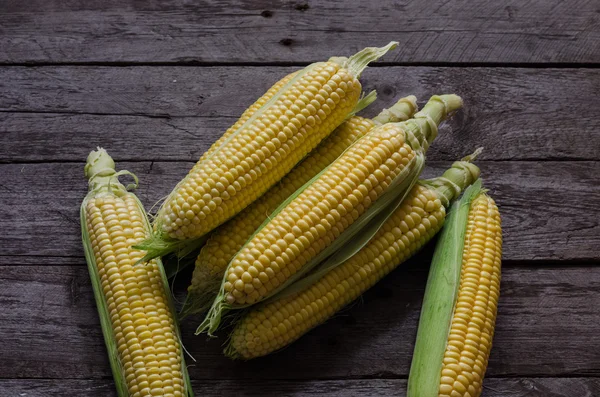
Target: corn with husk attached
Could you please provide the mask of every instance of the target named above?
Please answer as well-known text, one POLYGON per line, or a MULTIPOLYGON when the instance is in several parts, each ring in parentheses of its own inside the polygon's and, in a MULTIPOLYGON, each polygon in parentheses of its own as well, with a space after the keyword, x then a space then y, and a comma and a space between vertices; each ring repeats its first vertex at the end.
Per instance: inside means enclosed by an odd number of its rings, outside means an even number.
POLYGON ((143 252, 130 247, 146 238, 150 232, 150 226, 142 206, 138 199, 119 182, 118 177, 127 171, 116 172, 113 160, 102 148, 89 154, 84 173, 89 181, 89 192, 81 206, 81 223, 83 244, 105 341, 117 390, 120 397, 175 396, 193 396, 184 360, 179 331, 165 273, 160 260, 156 259, 144 265, 134 265, 143 256, 143 252))
POLYGON ((297 190, 328 166, 352 144, 376 126, 391 122, 406 121, 417 111, 416 97, 411 96, 400 99, 393 107, 384 110, 372 120, 358 116, 353 116, 341 125, 286 176, 266 193, 239 214, 216 230, 208 240, 196 259, 192 280, 181 316, 205 311, 216 296, 227 265, 244 244, 278 206, 297 190))
POLYGON ((494 200, 484 192, 479 184, 465 193, 463 199, 453 207, 451 214, 436 248, 427 284, 408 383, 408 397, 475 397, 480 396, 493 338, 500 286, 501 270, 502 236, 500 215, 494 200))
POLYGON ((271 353, 288 345, 313 328, 330 318, 339 310, 353 301, 399 265, 417 252, 442 228, 449 205, 462 191, 479 177, 479 169, 470 162, 474 156, 455 163, 440 177, 418 182, 401 204, 387 220, 372 239, 357 252, 353 240, 327 261, 312 274, 292 285, 277 296, 246 313, 235 326, 225 353, 232 358, 251 359, 271 353))
POLYGON ((424 153, 437 134, 437 127, 449 114, 462 106, 462 100, 456 95, 433 96, 425 107, 410 120, 400 123, 389 123, 373 129, 344 152, 338 159, 281 205, 234 257, 226 270, 221 289, 198 333, 206 330, 211 334, 217 329, 223 314, 230 310, 243 308, 264 300, 291 284, 342 246, 346 241, 360 231, 363 235, 362 227, 382 212, 390 214, 384 210, 405 196, 416 182, 424 163, 424 153))
POLYGON ((284 79, 280 87, 274 87, 256 104, 202 158, 168 196, 158 212, 154 226, 154 235, 138 247, 147 251, 144 260, 182 249, 193 240, 206 237, 207 233, 238 213, 264 193, 277 182, 351 114, 360 99, 361 85, 358 78, 368 64, 382 56, 398 44, 393 42, 382 48, 367 48, 349 58, 333 57, 330 61, 313 64, 284 79))

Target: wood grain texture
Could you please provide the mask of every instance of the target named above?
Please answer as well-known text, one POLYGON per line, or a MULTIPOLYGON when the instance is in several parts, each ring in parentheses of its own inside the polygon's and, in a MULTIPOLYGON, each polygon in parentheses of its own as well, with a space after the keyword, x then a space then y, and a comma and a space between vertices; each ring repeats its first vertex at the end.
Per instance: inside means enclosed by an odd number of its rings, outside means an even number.
MULTIPOLYGON (((600 260, 598 249, 600 242, 600 219, 592 214, 600 212, 600 162, 493 162, 479 161, 484 181, 499 204, 503 218, 504 242, 504 259, 514 261, 600 260)), ((54 263, 64 257, 83 257, 80 235, 79 207, 88 187, 83 174, 83 163, 54 163, 30 164, 0 164, 0 202, 9 203, 0 207, 0 229, 11 230, 10 234, 0 234, 0 245, 4 249, 0 262, 11 264, 11 256, 53 256, 54 263)), ((117 169, 127 169, 137 174, 140 179, 138 195, 148 210, 161 198, 166 196, 191 167, 191 162, 120 162, 117 169)), ((424 177, 440 175, 450 164, 443 162, 430 162, 424 177)), ((463 156, 474 149, 474 145, 464 149, 463 156)))
MULTIPOLYGON (((237 118, 246 108, 278 79, 296 68, 284 67, 5 67, 0 69, 0 130, 4 144, 0 150, 0 161, 82 161, 93 147, 101 145, 107 148, 117 160, 196 160, 237 118)), ((600 107, 594 105, 600 88, 600 69, 452 68, 425 67, 380 67, 367 69, 362 80, 365 91, 377 89, 380 99, 364 112, 372 116, 402 96, 415 93, 423 104, 432 94, 454 92, 464 97, 465 107, 440 132, 439 137, 429 152, 429 158, 437 160, 451 160, 461 157, 469 147, 482 146, 486 149, 482 158, 496 160, 555 159, 595 160, 600 158, 600 135, 589 132, 600 129, 600 107)))
MULTIPOLYGON (((364 113, 370 117, 402 95, 417 94, 421 104, 432 94, 454 92, 465 98, 465 108, 443 127, 429 154, 425 176, 436 176, 452 162, 482 145, 486 149, 480 160, 484 181, 501 208, 504 236, 504 264, 498 322, 483 397, 599 397, 600 378, 598 325, 600 321, 600 148, 600 68, 600 2, 589 0, 457 0, 400 1, 304 0, 248 1, 132 0, 4 0, 0 4, 0 228, 5 231, 0 237, 0 397, 116 396, 80 241, 79 206, 87 190, 82 164, 90 150, 99 145, 109 150, 121 168, 135 172, 142 180, 138 194, 148 209, 173 187, 217 137, 278 78, 309 63, 397 40, 402 44, 363 74, 363 89, 377 89, 380 99, 364 113)), ((249 362, 230 362, 221 353, 226 334, 211 340, 193 335, 199 317, 183 323, 183 342, 197 361, 188 360, 196 394, 204 396, 377 396, 404 395, 431 252, 428 248, 367 292, 362 299, 282 352, 249 362)), ((174 283, 175 296, 181 301, 192 269, 185 270, 174 283)))
MULTIPOLYGON (((183 342, 196 361, 189 360, 191 378, 206 380, 220 379, 293 380, 360 378, 405 378, 408 374, 427 274, 428 258, 421 256, 399 268, 365 294, 362 299, 286 349, 269 357, 245 362, 232 362, 221 354, 226 335, 221 332, 216 340, 193 335, 199 318, 183 321, 183 342)), ((599 306, 600 266, 579 267, 559 266, 548 268, 536 267, 504 266, 497 326, 488 371, 489 377, 508 376, 568 376, 600 376, 597 357, 600 346, 597 329, 600 318, 599 306)), ((61 378, 82 379, 111 377, 86 266, 2 266, 0 274, 0 333, 3 337, 3 347, 0 351, 0 372, 2 378, 61 378)), ((181 300, 186 284, 183 276, 176 285, 177 297, 181 300)))
POLYGON ((385 60, 399 63, 436 62, 444 63, 487 62, 529 63, 534 62, 583 63, 600 62, 598 13, 600 9, 597 2, 585 0, 562 1, 556 0, 511 1, 500 3, 488 0, 462 1, 387 2, 383 1, 357 2, 350 0, 321 1, 307 0, 251 1, 231 0, 203 2, 183 1, 87 1, 36 0, 25 2, 13 1, 3 2, 0 14, 0 63, 122 62, 307 62, 348 55, 366 46, 382 45, 392 40, 402 42, 400 48, 385 60))
MULTIPOLYGON (((312 396, 319 395, 339 397, 394 396, 402 396, 406 387, 406 379, 366 379, 360 380, 287 381, 213 380, 192 381, 192 386, 196 395, 205 396, 241 395, 246 396, 312 396)), ((593 378, 487 378, 484 383, 483 397, 593 397, 600 393, 600 380, 593 378)), ((58 380, 46 379, 22 380, 14 379, 12 380, 0 380, 0 393, 7 397, 60 397, 71 396, 104 397, 116 396, 112 380, 58 380)))

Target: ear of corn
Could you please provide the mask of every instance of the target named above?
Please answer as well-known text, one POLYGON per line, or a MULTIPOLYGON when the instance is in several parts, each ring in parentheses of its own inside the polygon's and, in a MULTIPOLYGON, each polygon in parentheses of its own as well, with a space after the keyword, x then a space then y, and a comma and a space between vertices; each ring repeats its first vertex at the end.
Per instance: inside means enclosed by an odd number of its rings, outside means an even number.
POLYGON ((90 154, 85 170, 90 186, 90 191, 81 205, 81 223, 83 244, 105 341, 118 394, 123 397, 162 396, 193 396, 180 342, 180 336, 165 274, 160 260, 152 260, 147 265, 133 266, 143 256, 143 252, 133 249, 131 245, 139 242, 147 236, 150 230, 142 205, 134 194, 130 193, 118 180, 118 176, 126 172, 115 172, 114 162, 102 148, 90 154))
POLYGON ((368 48, 351 57, 313 64, 297 72, 243 123, 231 133, 198 162, 167 198, 157 214, 154 236, 138 246, 147 251, 146 260, 177 250, 191 240, 199 238, 239 212, 265 192, 286 174, 325 137, 341 124, 356 105, 360 97, 361 87, 358 78, 366 66, 383 55, 398 43, 393 42, 382 48, 368 48))
POLYGON ((453 207, 451 215, 436 248, 429 276, 422 309, 408 384, 408 397, 480 396, 482 385, 492 344, 500 285, 501 251, 502 241, 500 215, 493 199, 482 191, 479 185, 466 192, 462 200, 453 207))
POLYGON ((313 273, 302 279, 260 306, 253 308, 236 324, 225 352, 229 357, 249 359, 268 354, 284 347, 329 318, 336 312, 354 300, 401 263, 413 255, 441 229, 449 203, 479 176, 479 169, 465 160, 456 163, 440 177, 419 182, 368 243, 354 255, 348 255, 344 250, 354 251, 355 242, 351 241, 313 273))
POLYGON ((280 204, 329 165, 353 143, 377 125, 408 120, 416 112, 416 97, 410 96, 401 99, 389 109, 385 109, 372 120, 357 116, 352 117, 341 125, 312 152, 275 186, 231 220, 215 231, 201 250, 196 261, 192 282, 188 290, 188 296, 182 312, 183 316, 193 313, 204 311, 216 296, 227 265, 244 244, 280 204))
MULTIPOLYGON (((335 162, 283 203, 250 239, 231 261, 225 274, 222 287, 207 316, 197 332, 207 330, 210 334, 216 330, 223 314, 229 310, 243 308, 268 298, 297 280, 338 249, 399 197, 406 195, 415 183, 424 163, 424 153, 437 134, 437 127, 450 112, 461 107, 463 101, 455 95, 433 96, 421 112, 415 114, 415 118, 402 123, 391 123, 373 129, 343 153, 335 162)), ((380 219, 381 224, 386 220, 385 216, 380 219)))

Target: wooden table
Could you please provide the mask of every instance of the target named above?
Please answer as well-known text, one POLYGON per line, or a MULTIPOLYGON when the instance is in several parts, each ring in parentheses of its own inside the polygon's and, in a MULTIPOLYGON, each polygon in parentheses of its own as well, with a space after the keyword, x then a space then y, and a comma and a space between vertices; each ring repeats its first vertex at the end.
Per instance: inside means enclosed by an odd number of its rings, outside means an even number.
MULTIPOLYGON (((600 90, 600 2, 587 0, 459 1, 243 1, 4 0, 0 5, 0 229, 0 396, 115 396, 80 240, 79 205, 87 190, 82 167, 89 151, 99 145, 109 150, 121 168, 137 173, 141 181, 139 196, 149 208, 172 188, 204 150, 272 83, 292 70, 333 55, 349 55, 362 48, 398 39, 400 47, 364 73, 364 89, 377 89, 380 100, 365 113, 371 115, 403 95, 416 94, 422 102, 435 93, 455 92, 465 98, 465 109, 443 128, 429 155, 429 176, 481 145, 486 149, 479 162, 485 182, 501 207, 505 235, 502 289, 495 340, 484 387, 484 396, 600 396, 600 90)), ((197 362, 188 361, 197 396, 246 395, 335 395, 339 396, 404 395, 430 255, 424 253, 391 274, 353 306, 280 353, 250 362, 231 362, 220 354, 224 337, 214 340, 192 336, 198 319, 183 323, 184 343, 197 362)), ((189 274, 179 277, 175 288, 180 298, 189 274)))

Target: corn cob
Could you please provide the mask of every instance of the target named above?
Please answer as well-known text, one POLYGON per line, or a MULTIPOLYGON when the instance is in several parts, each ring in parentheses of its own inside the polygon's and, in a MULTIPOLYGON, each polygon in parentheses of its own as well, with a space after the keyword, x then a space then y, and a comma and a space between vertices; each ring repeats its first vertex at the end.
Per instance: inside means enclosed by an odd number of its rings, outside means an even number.
POLYGON ((325 321, 377 283, 382 278, 419 250, 442 228, 449 203, 479 176, 479 169, 469 162, 471 157, 455 163, 441 177, 417 183, 402 203, 387 220, 378 232, 360 251, 340 264, 327 262, 336 262, 337 253, 323 265, 324 269, 301 280, 271 300, 256 308, 251 309, 237 324, 233 331, 225 353, 232 358, 250 359, 268 354, 288 345, 319 324, 325 321))
POLYGON ((203 157, 169 195, 159 210, 156 218, 154 235, 138 247, 147 251, 145 259, 150 259, 179 249, 191 240, 200 238, 228 219, 235 215, 260 196, 283 177, 299 161, 348 116, 359 100, 361 87, 358 77, 370 62, 376 60, 398 44, 394 42, 383 48, 368 48, 349 58, 337 58, 332 61, 313 64, 299 71, 280 88, 242 124, 217 146, 209 149, 210 155, 203 157))
POLYGON ((451 217, 437 245, 427 284, 408 384, 408 397, 452 397, 465 396, 476 397, 480 395, 493 339, 500 285, 502 239, 500 214, 493 199, 476 187, 472 192, 466 192, 461 206, 453 207, 451 217))
POLYGON ((198 332, 208 330, 210 334, 217 328, 223 313, 229 310, 242 308, 266 299, 296 280, 359 231, 357 220, 363 215, 373 216, 385 209, 385 199, 371 209, 371 205, 383 195, 389 187, 395 195, 388 194, 386 200, 400 194, 405 194, 416 180, 424 162, 424 153, 437 134, 437 126, 447 117, 448 113, 461 107, 463 101, 455 95, 433 96, 425 107, 410 120, 402 123, 391 123, 375 128, 359 140, 315 179, 280 206, 270 221, 261 227, 231 261, 226 272, 221 290, 198 332), (349 232, 340 238, 347 228, 349 232))
POLYGON ((127 171, 116 172, 113 160, 102 148, 89 154, 84 173, 89 181, 90 191, 81 205, 81 223, 83 244, 114 378, 119 396, 137 397, 148 396, 193 396, 185 364, 177 325, 166 279, 160 260, 156 259, 134 268, 134 264, 144 253, 130 247, 146 237, 150 229, 142 205, 134 194, 128 192, 117 178, 127 171))
POLYGON ((227 265, 244 244, 276 208, 286 199, 330 164, 353 143, 377 125, 393 122, 405 121, 413 115, 417 108, 415 96, 400 99, 391 109, 385 109, 371 120, 356 115, 340 125, 337 129, 287 175, 260 198, 235 217, 214 232, 201 250, 197 258, 191 284, 188 290, 188 298, 181 312, 182 316, 207 310, 207 304, 211 302, 215 296, 227 265))

